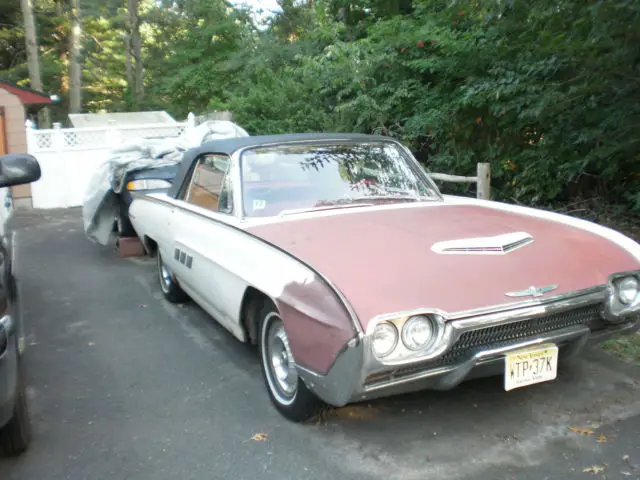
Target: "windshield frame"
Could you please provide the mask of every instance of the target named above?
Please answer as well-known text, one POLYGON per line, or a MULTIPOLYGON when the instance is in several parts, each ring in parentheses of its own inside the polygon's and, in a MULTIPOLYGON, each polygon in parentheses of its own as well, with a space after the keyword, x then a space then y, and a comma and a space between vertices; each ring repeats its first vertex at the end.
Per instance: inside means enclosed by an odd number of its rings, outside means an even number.
MULTIPOLYGON (((311 146, 318 145, 348 145, 371 144, 388 144, 397 148, 400 155, 413 175, 415 175, 417 180, 425 183, 436 194, 417 201, 443 201, 444 197, 435 183, 424 168, 417 160, 412 153, 405 145, 398 141, 393 139, 373 139, 364 141, 360 139, 357 140, 353 139, 335 138, 337 139, 320 139, 276 142, 272 142, 247 146, 241 148, 235 151, 232 156, 236 158, 237 171, 235 178, 238 184, 237 193, 238 213, 239 219, 262 219, 278 217, 282 214, 280 214, 264 217, 255 217, 246 215, 245 211, 244 196, 243 167, 243 154, 248 151, 262 148, 303 145, 307 144, 311 146)), ((307 211, 315 211, 315 209, 311 208, 307 211)), ((322 211, 321 206, 318 211, 322 211)))

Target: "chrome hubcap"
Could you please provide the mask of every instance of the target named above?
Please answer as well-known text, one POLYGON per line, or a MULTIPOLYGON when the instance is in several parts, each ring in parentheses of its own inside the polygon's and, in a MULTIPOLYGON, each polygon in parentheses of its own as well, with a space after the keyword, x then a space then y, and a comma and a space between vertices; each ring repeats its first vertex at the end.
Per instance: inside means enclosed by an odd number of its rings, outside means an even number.
POLYGON ((282 322, 275 313, 271 313, 267 320, 263 337, 263 359, 267 371, 268 381, 272 391, 281 403, 286 404, 290 404, 294 399, 297 391, 298 377, 293 357, 290 348, 287 336, 282 322))
POLYGON ((172 282, 171 275, 170 271, 166 268, 159 254, 158 255, 159 273, 161 286, 163 291, 167 292, 172 282))

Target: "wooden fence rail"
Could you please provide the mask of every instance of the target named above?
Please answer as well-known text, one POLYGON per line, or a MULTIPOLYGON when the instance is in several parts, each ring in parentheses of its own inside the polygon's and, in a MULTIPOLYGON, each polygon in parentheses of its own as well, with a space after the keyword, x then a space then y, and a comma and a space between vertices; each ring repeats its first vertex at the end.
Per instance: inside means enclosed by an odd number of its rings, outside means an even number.
POLYGON ((477 198, 489 200, 491 197, 491 168, 490 163, 477 163, 477 175, 473 177, 467 176, 461 176, 439 173, 429 173, 430 177, 435 180, 454 183, 476 183, 477 189, 477 198))

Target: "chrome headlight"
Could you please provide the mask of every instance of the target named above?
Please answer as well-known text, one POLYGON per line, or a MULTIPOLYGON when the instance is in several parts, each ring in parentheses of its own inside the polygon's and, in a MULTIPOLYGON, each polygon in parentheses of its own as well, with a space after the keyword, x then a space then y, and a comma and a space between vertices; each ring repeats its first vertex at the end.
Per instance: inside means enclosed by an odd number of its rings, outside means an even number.
POLYGON ((398 342, 398 332, 395 326, 389 322, 381 322, 375 328, 372 337, 372 348, 376 357, 381 358, 389 355, 395 348, 398 342))
POLYGON ((623 278, 616 283, 616 294, 618 299, 623 305, 628 306, 634 303, 638 298, 640 291, 640 284, 637 278, 632 276, 628 276, 623 278))
POLYGON ((616 323, 628 320, 632 316, 634 317, 640 314, 640 270, 616 273, 609 277, 609 293, 605 311, 605 317, 608 321, 616 323))
POLYGON ((171 183, 168 181, 160 179, 141 179, 139 180, 135 180, 128 182, 126 186, 127 190, 147 190, 169 188, 171 187, 171 183))
POLYGON ((403 326, 401 335, 403 344, 410 350, 415 351, 424 349, 432 343, 436 336, 436 327, 431 318, 423 315, 419 315, 410 318, 403 326))

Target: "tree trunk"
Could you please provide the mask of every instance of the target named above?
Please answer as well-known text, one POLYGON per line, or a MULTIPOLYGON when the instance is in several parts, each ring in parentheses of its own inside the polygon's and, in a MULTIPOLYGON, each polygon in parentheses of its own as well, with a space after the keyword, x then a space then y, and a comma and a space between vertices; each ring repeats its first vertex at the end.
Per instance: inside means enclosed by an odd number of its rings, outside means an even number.
POLYGON ((132 91, 135 105, 138 106, 144 96, 144 74, 141 51, 141 41, 139 27, 138 4, 138 0, 128 0, 128 17, 130 54, 132 59, 132 69, 133 85, 130 85, 130 90, 132 91))
MULTIPOLYGON (((25 32, 25 39, 27 58, 28 70, 31 88, 39 91, 43 91, 40 69, 37 35, 34 17, 32 0, 21 0, 21 8, 23 16, 25 32)), ((39 123, 41 128, 48 128, 50 125, 50 120, 48 108, 43 108, 39 115, 39 123)))
POLYGON ((40 70, 38 49, 36 29, 34 20, 32 0, 21 0, 21 7, 24 21, 26 50, 27 56, 28 69, 31 87, 36 90, 42 91, 42 86, 40 70))
MULTIPOLYGON (((67 98, 69 93, 69 50, 67 41, 62 41, 62 39, 66 39, 67 33, 64 26, 64 22, 58 21, 58 25, 56 28, 56 33, 55 38, 60 41, 57 47, 58 55, 58 59, 62 67, 59 73, 60 88, 58 92, 63 98, 67 98)), ((61 19, 65 14, 65 8, 63 4, 63 0, 55 0, 55 6, 56 16, 61 19)))
POLYGON ((69 109, 69 113, 78 113, 82 110, 81 87, 81 69, 80 60, 81 38, 82 33, 81 26, 81 15, 79 5, 79 0, 71 0, 71 24, 70 47, 70 86, 69 109))
POLYGON ((130 95, 133 95, 134 87, 134 82, 132 61, 131 42, 130 35, 126 32, 124 36, 125 50, 125 57, 126 65, 125 63, 126 71, 126 79, 129 92, 130 95))

